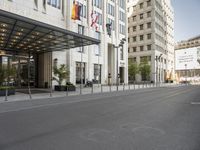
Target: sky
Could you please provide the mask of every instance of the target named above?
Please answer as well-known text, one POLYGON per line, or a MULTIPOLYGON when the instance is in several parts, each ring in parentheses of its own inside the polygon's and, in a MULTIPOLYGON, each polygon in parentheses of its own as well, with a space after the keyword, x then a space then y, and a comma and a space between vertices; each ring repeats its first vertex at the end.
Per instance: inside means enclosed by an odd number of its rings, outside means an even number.
POLYGON ((174 9, 174 20, 175 26, 174 24, 175 41, 178 42, 183 40, 187 40, 190 38, 200 35, 200 0, 170 0, 172 1, 172 5, 174 9))

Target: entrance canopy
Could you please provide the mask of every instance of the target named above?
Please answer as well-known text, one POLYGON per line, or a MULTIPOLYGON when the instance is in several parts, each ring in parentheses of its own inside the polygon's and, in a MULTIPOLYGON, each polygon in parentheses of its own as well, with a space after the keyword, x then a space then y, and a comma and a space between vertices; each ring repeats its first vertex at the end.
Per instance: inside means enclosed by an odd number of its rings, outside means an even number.
POLYGON ((99 44, 101 40, 99 40, 70 31, 54 26, 40 22, 8 12, 1 10, 0 11, 0 50, 28 53, 40 53, 56 51, 60 51, 66 49, 90 45, 95 44, 99 44))

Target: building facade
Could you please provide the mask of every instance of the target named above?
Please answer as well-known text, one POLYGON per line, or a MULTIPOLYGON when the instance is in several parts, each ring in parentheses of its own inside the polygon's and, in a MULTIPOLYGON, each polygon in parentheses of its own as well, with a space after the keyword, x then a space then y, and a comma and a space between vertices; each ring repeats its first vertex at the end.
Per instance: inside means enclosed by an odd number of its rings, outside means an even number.
POLYGON ((177 79, 181 82, 189 81, 190 82, 195 82, 200 81, 200 36, 196 36, 196 37, 191 38, 188 40, 183 41, 179 42, 175 45, 175 70, 177 77, 177 79))
MULTIPOLYGON (((108 84, 108 75, 114 85, 117 81, 117 69, 119 74, 121 83, 122 82, 128 83, 128 73, 127 69, 128 61, 128 41, 125 42, 122 47, 116 48, 114 47, 119 45, 122 38, 127 39, 128 35, 126 30, 127 26, 126 11, 126 0, 120 0, 116 1, 112 0, 105 1, 101 0, 46 0, 0 0, 0 9, 8 12, 32 19, 41 22, 74 32, 80 35, 85 35, 89 37, 92 37, 101 41, 100 45, 80 46, 76 48, 64 49, 61 51, 55 51, 39 55, 36 59, 32 56, 37 67, 33 67, 33 80, 37 80, 37 87, 44 87, 46 83, 50 85, 53 74, 52 67, 56 65, 66 64, 70 72, 69 81, 75 84, 85 83, 88 80, 103 84, 108 84), (81 8, 79 14, 80 19, 72 19, 72 16, 74 4, 78 4, 81 8), (111 35, 108 35, 107 24, 111 24, 111 35), (98 16, 96 21, 95 22, 96 16, 98 16), (95 26, 92 25, 93 22, 95 26)), ((57 84, 54 80, 53 85, 57 84)), ((22 66, 21 70, 23 70, 22 66)))
MULTIPOLYGON (((128 0, 128 35, 129 47, 128 45, 129 61, 139 64, 144 60, 148 60, 148 62, 151 67, 151 71, 150 80, 156 82, 164 82, 167 80, 172 80, 167 77, 167 74, 174 74, 174 12, 170 0, 128 0)), ((143 77, 141 75, 137 75, 136 80, 139 81, 143 80, 143 77)))

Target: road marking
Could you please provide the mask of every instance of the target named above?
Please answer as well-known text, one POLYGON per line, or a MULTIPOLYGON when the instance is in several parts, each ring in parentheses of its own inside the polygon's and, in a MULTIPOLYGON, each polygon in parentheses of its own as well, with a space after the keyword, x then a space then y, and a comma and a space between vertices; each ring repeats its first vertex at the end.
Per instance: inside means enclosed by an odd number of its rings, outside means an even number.
POLYGON ((192 105, 200 105, 200 102, 191 102, 192 105))

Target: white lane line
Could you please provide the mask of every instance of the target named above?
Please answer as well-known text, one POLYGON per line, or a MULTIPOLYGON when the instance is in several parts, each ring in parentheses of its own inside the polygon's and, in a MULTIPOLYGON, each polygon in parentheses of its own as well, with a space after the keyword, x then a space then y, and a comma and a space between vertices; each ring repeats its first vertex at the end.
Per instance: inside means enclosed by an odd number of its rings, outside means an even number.
POLYGON ((191 102, 192 105, 200 105, 200 102, 191 102))

